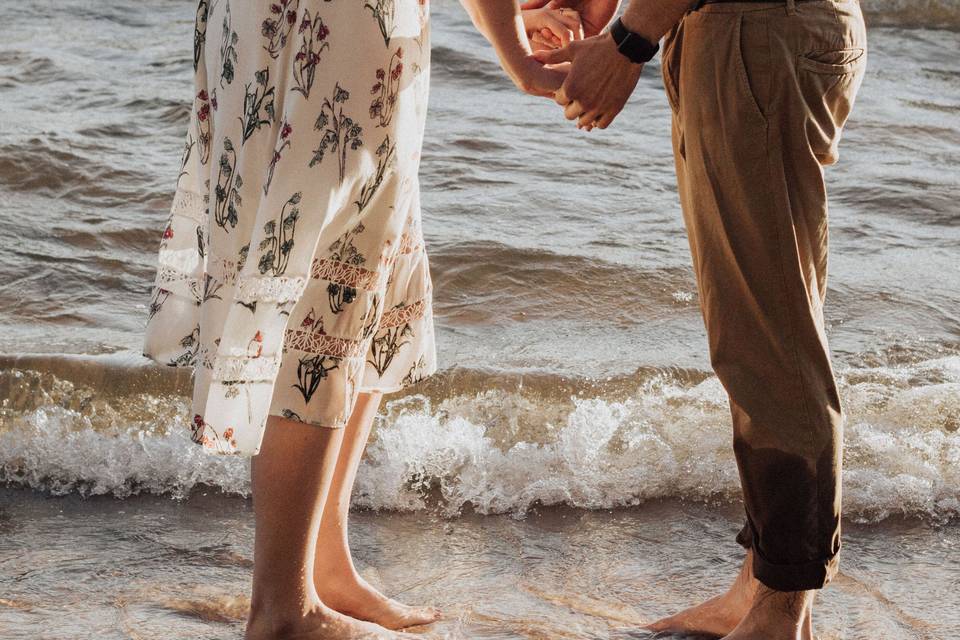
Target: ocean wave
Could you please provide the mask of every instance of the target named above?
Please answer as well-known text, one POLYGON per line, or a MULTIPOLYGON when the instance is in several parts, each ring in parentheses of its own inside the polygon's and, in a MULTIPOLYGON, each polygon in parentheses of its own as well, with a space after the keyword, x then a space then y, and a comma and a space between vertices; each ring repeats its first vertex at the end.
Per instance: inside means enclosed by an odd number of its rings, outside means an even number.
POLYGON ((31 138, 24 144, 0 145, 0 188, 15 192, 55 196, 71 202, 116 207, 128 204, 147 181, 146 174, 135 168, 115 166, 106 160, 96 158, 98 148, 83 154, 82 145, 69 143, 55 138, 31 138))
POLYGON ((47 57, 34 55, 21 51, 8 51, 0 53, 0 65, 3 65, 4 72, 0 76, 0 86, 11 87, 22 84, 40 84, 64 80, 67 76, 67 72, 54 61, 47 57))
POLYGON ((467 51, 437 43, 431 45, 431 75, 437 78, 454 81, 459 84, 467 84, 486 87, 494 86, 509 87, 509 81, 494 62, 479 58, 474 54, 467 51))
MULTIPOLYGON (((356 507, 405 511, 438 508, 452 517, 467 508, 483 513, 524 513, 534 506, 563 504, 586 509, 609 509, 664 498, 730 503, 739 499, 739 482, 732 450, 727 403, 720 382, 705 373, 649 371, 634 377, 593 384, 543 376, 527 384, 523 376, 505 384, 503 375, 444 373, 421 395, 405 396, 387 403, 359 473, 354 500, 356 507)), ((188 404, 182 395, 151 395, 140 390, 112 398, 83 385, 36 372, 8 368, 0 377, 6 403, 0 417, 0 481, 53 493, 111 494, 121 498, 145 492, 184 498, 201 486, 244 495, 249 494, 248 463, 243 459, 208 456, 189 441, 188 404)), ((950 356, 909 365, 865 367, 841 372, 842 393, 847 407, 844 500, 847 515, 867 522, 896 515, 949 519, 960 515, 960 356, 950 356)))
POLYGON ((525 320, 563 318, 583 313, 586 308, 598 316, 613 320, 623 326, 648 319, 656 309, 670 314, 679 306, 693 301, 677 299, 676 294, 694 288, 690 272, 685 267, 669 268, 651 268, 613 263, 598 258, 567 254, 527 247, 514 247, 491 241, 434 243, 430 246, 431 270, 436 290, 435 308, 448 321, 489 325, 512 321, 516 314, 523 314, 525 320))
POLYGON ((960 27, 960 1, 956 0, 867 0, 861 3, 871 23, 875 25, 890 25, 915 27, 954 28, 960 27))

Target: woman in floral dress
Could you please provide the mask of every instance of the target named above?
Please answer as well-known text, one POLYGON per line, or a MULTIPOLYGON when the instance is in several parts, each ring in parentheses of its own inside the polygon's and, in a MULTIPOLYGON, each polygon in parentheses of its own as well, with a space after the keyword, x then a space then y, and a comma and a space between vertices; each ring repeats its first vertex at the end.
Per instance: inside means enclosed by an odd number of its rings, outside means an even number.
MULTIPOLYGON (((419 381, 435 370, 430 278, 420 225, 418 171, 429 79, 429 14, 426 0, 199 0, 194 37, 195 94, 190 124, 170 220, 163 234, 144 354, 166 365, 194 367, 193 439, 212 453, 251 456, 256 525, 254 581, 247 638, 325 638, 394 637, 393 629, 436 620, 435 610, 403 606, 377 592, 355 572, 347 542, 346 522, 353 480, 382 395, 419 381)), ((533 60, 525 32, 517 26, 517 0, 464 0, 477 25, 493 43, 509 75, 526 91, 544 95, 558 87, 563 76, 533 60)), ((550 36, 543 19, 540 14, 537 32, 550 36)))

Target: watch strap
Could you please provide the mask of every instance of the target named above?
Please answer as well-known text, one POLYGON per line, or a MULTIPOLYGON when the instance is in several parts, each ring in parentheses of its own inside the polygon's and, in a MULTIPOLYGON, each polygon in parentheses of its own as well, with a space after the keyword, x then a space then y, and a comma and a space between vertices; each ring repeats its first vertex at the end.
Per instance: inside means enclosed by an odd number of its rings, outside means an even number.
POLYGON ((644 64, 653 58, 659 50, 659 43, 652 43, 641 35, 627 29, 619 17, 610 27, 610 31, 619 52, 636 64, 644 64))

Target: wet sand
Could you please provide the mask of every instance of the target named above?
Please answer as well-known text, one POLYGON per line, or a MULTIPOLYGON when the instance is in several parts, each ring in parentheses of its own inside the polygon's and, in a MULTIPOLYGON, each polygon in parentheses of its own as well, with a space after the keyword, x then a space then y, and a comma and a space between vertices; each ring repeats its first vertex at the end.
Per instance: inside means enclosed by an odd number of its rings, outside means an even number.
MULTIPOLYGON (((442 623, 416 631, 429 638, 474 639, 637 639, 654 637, 640 630, 644 623, 720 591, 736 571, 742 554, 733 541, 740 509, 667 501, 616 511, 587 511, 563 508, 535 510, 526 517, 466 515, 451 520, 432 513, 357 512, 352 519, 352 538, 361 573, 389 594, 410 603, 428 603, 442 607, 447 616, 442 623)), ((184 501, 142 496, 135 500, 45 496, 29 490, 5 489, 0 490, 0 633, 4 639, 160 639, 240 637, 247 608, 253 535, 250 501, 201 491, 184 501)), ((941 639, 960 638, 960 523, 935 525, 917 520, 889 519, 878 525, 847 524, 842 574, 819 600, 816 624, 820 640, 941 639)))

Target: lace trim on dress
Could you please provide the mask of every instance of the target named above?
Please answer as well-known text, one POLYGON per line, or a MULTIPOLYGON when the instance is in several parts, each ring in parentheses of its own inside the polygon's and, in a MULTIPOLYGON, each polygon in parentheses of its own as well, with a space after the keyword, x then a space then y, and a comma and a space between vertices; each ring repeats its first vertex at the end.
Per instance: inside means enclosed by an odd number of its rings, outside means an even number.
POLYGON ((367 348, 364 342, 331 336, 315 331, 306 331, 299 329, 287 329, 285 336, 285 346, 294 349, 308 353, 320 355, 327 355, 342 358, 359 358, 367 348))
POLYGON ((342 285, 368 290, 379 290, 384 273, 373 271, 357 266, 329 259, 318 259, 313 262, 311 273, 312 278, 330 281, 342 285))
POLYGON ((298 301, 305 287, 306 281, 303 277, 250 277, 240 279, 236 292, 235 299, 244 304, 251 304, 257 301, 282 303, 298 301))
POLYGON ((208 196, 184 190, 177 189, 171 208, 171 214, 187 218, 195 221, 202 227, 206 226, 208 218, 208 196))
POLYGON ((172 293, 188 297, 199 303, 203 297, 200 295, 201 288, 198 280, 190 275, 178 270, 169 267, 161 266, 158 269, 155 287, 157 291, 162 292, 168 295, 172 293))
POLYGON ((164 288, 164 285, 170 285, 183 282, 189 283, 195 286, 198 280, 191 275, 180 270, 164 266, 158 268, 156 283, 157 288, 164 288))
POLYGON ((217 381, 224 382, 246 382, 269 381, 274 380, 280 368, 281 362, 281 354, 270 356, 236 356, 212 355, 203 351, 198 359, 198 365, 212 370, 212 378, 217 381))
POLYGON ((408 305, 400 305, 389 310, 385 311, 378 325, 378 329, 382 329, 391 328, 403 325, 419 319, 425 316, 430 306, 429 293, 427 297, 408 305))
MULTIPOLYGON (((201 280, 197 277, 202 271, 202 257, 195 246, 181 249, 167 247, 166 235, 160 249, 158 259, 159 264, 156 281, 156 288, 166 292, 194 298, 198 303, 201 299, 201 280)), ((188 219, 201 230, 206 227, 207 213, 206 196, 193 192, 177 189, 171 207, 171 217, 180 217, 188 219)), ((170 232, 175 223, 171 220, 170 232)), ((178 240, 176 244, 183 245, 178 240)))
POLYGON ((160 265, 157 273, 156 288, 167 293, 173 292, 183 295, 188 295, 198 302, 213 294, 222 295, 220 291, 221 285, 232 286, 236 283, 238 271, 236 262, 222 259, 209 260, 207 264, 207 269, 202 278, 195 278, 198 257, 195 249, 178 251, 161 251, 160 265))

